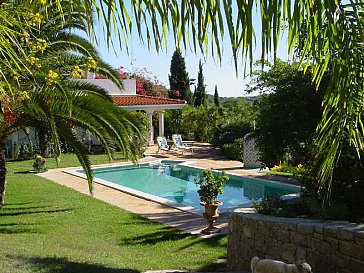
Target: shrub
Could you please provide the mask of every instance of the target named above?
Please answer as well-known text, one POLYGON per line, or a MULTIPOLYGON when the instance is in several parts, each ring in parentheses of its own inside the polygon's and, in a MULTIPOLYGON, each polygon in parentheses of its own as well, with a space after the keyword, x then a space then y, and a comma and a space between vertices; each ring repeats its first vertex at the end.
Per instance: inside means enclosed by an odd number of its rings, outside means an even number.
POLYGON ((243 121, 235 120, 232 122, 221 124, 215 128, 211 142, 214 147, 218 147, 222 148, 224 144, 229 144, 233 143, 236 139, 243 138, 247 133, 251 132, 251 127, 250 123, 243 121))
POLYGON ((281 164, 277 165, 279 166, 275 165, 271 168, 272 171, 279 172, 284 172, 285 169, 283 165, 281 164))
POLYGON ((233 160, 243 161, 244 143, 244 139, 242 138, 237 138, 239 139, 235 139, 233 143, 224 144, 222 147, 222 151, 224 155, 233 160))
POLYGON ((360 158, 357 157, 354 147, 350 147, 348 143, 344 143, 340 158, 337 163, 333 171, 333 176, 331 190, 326 186, 319 187, 315 175, 316 173, 314 169, 305 168, 307 169, 301 172, 299 178, 303 187, 303 195, 311 200, 311 210, 320 217, 337 217, 340 215, 341 220, 350 220, 348 221, 363 223, 364 221, 364 202, 361 200, 364 195, 364 161, 363 159, 364 153, 361 153, 360 158), (318 209, 315 210, 312 202, 316 202, 317 206, 321 208, 324 201, 326 203, 322 212, 318 209), (328 193, 331 193, 329 200, 326 200, 328 196, 328 193), (335 212, 330 212, 338 209, 337 215, 335 212))
POLYGON ((197 107, 187 106, 182 109, 182 128, 184 133, 184 137, 188 139, 193 139, 197 141, 204 142, 210 142, 212 138, 213 133, 219 118, 218 113, 217 107, 213 106, 202 106, 197 107))
POLYGON ((305 166, 301 164, 299 164, 296 166, 292 166, 284 164, 278 164, 280 165, 275 165, 269 170, 276 172, 292 173, 295 178, 300 178, 306 174, 307 170, 305 166))
POLYGON ((259 213, 265 215, 274 215, 278 213, 282 206, 282 202, 278 196, 264 196, 260 202, 254 201, 253 202, 253 206, 256 210, 259 213))
POLYGON ((280 217, 295 217, 299 215, 305 214, 307 213, 307 209, 306 209, 304 204, 301 203, 289 204, 285 201, 281 200, 279 196, 271 195, 269 196, 264 196, 260 202, 257 202, 253 201, 253 206, 257 211, 259 213, 265 215, 270 215, 280 217))
POLYGON ((308 207, 310 215, 314 218, 318 218, 326 220, 348 220, 349 216, 348 211, 348 206, 345 204, 341 202, 323 203, 319 201, 316 199, 311 198, 306 200, 306 203, 308 207))

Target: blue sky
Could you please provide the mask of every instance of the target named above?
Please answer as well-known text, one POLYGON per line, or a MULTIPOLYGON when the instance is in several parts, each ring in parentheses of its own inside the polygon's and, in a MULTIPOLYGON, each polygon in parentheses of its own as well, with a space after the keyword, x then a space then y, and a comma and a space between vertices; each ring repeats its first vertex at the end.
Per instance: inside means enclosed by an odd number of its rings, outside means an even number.
MULTIPOLYGON (((236 76, 234 64, 228 39, 225 39, 223 43, 224 52, 222 59, 221 64, 210 55, 205 58, 201 54, 190 51, 182 52, 185 58, 186 66, 190 78, 197 79, 199 60, 201 60, 203 64, 204 77, 207 91, 210 95, 214 93, 215 85, 217 85, 220 97, 235 97, 248 95, 244 92, 246 83, 249 82, 249 78, 244 79, 244 66, 240 60, 238 69, 240 73, 236 76)), ((170 71, 170 63, 175 47, 173 40, 169 38, 168 49, 161 49, 158 54, 154 48, 148 50, 146 45, 141 44, 137 38, 133 38, 128 41, 130 49, 129 54, 115 42, 115 49, 108 49, 102 38, 98 45, 98 49, 105 61, 116 68, 122 66, 129 70, 145 68, 150 71, 163 83, 168 87, 169 83, 168 79, 168 75, 170 71)), ((284 60, 287 60, 287 42, 286 38, 281 38, 277 56, 284 60)), ((259 24, 256 20, 255 24, 257 39, 257 46, 253 56, 255 60, 259 58, 261 53, 260 46, 259 24)))

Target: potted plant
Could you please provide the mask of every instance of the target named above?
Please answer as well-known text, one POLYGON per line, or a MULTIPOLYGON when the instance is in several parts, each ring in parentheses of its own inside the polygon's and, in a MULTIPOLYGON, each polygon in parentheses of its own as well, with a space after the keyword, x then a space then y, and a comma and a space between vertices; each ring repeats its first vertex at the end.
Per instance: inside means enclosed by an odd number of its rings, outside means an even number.
POLYGON ((43 172, 47 171, 46 163, 46 159, 39 155, 38 154, 35 158, 35 160, 33 164, 34 171, 37 173, 43 172))
POLYGON ((200 197, 200 204, 205 207, 205 213, 203 214, 204 218, 208 221, 209 226, 201 231, 202 233, 207 234, 211 234, 221 232, 221 230, 215 227, 214 228, 214 223, 219 216, 218 206, 222 204, 222 202, 217 200, 217 196, 223 192, 223 186, 229 179, 228 175, 224 171, 218 176, 214 176, 212 171, 208 170, 204 170, 202 173, 202 177, 199 178, 195 177, 195 184, 199 186, 199 190, 197 191, 200 197))

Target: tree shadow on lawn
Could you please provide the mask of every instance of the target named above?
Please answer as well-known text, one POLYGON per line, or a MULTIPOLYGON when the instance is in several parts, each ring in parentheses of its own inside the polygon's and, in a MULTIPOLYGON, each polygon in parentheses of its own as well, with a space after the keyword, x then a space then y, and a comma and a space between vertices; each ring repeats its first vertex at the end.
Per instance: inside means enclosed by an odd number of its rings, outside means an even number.
POLYGON ((18 174, 27 174, 31 173, 35 174, 38 173, 33 170, 28 170, 26 171, 16 171, 13 173, 18 174))
POLYGON ((7 201, 6 206, 7 207, 16 206, 25 205, 37 203, 39 202, 17 202, 19 203, 15 202, 12 202, 8 203, 7 201))
POLYGON ((141 236, 137 236, 130 238, 126 238, 121 240, 120 243, 122 245, 128 244, 129 245, 153 245, 157 243, 168 241, 174 241, 181 240, 187 237, 191 236, 191 235, 185 232, 169 227, 164 227, 160 229, 159 230, 159 231, 154 232, 145 234, 141 236))
POLYGON ((32 224, 23 224, 13 223, 10 223, 6 224, 0 224, 0 234, 11 234, 30 233, 38 233, 38 231, 34 229, 34 225, 32 224))
POLYGON ((49 207, 50 206, 45 205, 39 206, 24 206, 14 205, 12 206, 8 204, 6 204, 6 206, 1 209, 3 210, 0 210, 0 214, 3 211, 10 211, 23 210, 27 209, 25 210, 37 209, 49 207), (19 207, 16 207, 17 206, 19 207))
POLYGON ((25 215, 40 214, 56 213, 63 212, 72 211, 75 209, 60 209, 52 210, 46 209, 36 210, 34 209, 49 207, 47 206, 32 206, 34 207, 12 208, 4 208, 0 210, 0 220, 4 220, 6 222, 12 221, 13 223, 0 223, 0 234, 9 234, 32 233, 39 233, 35 227, 35 224, 29 223, 31 224, 26 224, 19 222, 15 222, 18 220, 17 216, 25 215))
MULTIPOLYGON (((14 212, 6 212, 10 210, 9 208, 9 210, 5 208, 5 209, 0 210, 0 216, 16 216, 30 214, 48 213, 52 213, 65 212, 72 211, 75 209, 65 209, 47 210, 43 210, 31 211, 33 210, 28 211, 28 208, 21 209, 24 211, 14 212)), ((12 208, 11 210, 13 210, 12 208)))
POLYGON ((206 245, 210 247, 215 247, 222 246, 226 248, 227 248, 227 242, 222 242, 227 236, 227 234, 217 234, 217 235, 210 238, 201 238, 196 236, 196 240, 193 241, 189 244, 179 248, 181 250, 183 250, 192 246, 196 244, 201 243, 201 240, 206 245))
POLYGON ((43 258, 39 257, 10 256, 9 256, 8 258, 20 260, 26 264, 30 264, 34 272, 59 273, 137 273, 141 272, 136 270, 130 269, 123 269, 111 268, 98 264, 92 264, 84 262, 82 263, 78 262, 70 261, 66 258, 62 258, 52 257, 54 258, 47 257, 43 258))

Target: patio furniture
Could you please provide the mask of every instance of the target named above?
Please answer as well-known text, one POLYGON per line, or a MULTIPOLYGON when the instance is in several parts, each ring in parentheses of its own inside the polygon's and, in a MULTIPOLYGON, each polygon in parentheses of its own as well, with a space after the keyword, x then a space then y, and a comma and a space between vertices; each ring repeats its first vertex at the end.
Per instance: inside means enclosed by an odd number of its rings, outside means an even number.
POLYGON ((157 150, 156 154, 158 154, 160 150, 162 150, 167 152, 171 149, 170 148, 167 143, 167 141, 165 137, 157 137, 158 150, 157 150))
POLYGON ((180 134, 174 134, 172 135, 173 143, 174 141, 173 147, 181 150, 183 155, 183 151, 185 150, 189 150, 192 154, 193 152, 193 148, 189 146, 185 143, 183 143, 182 138, 180 134))

